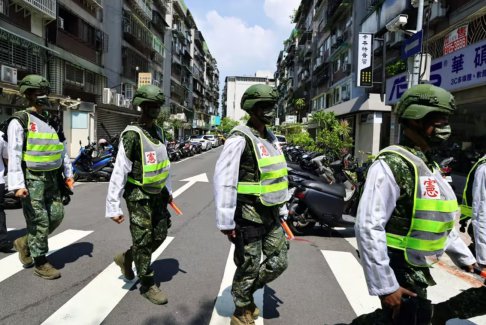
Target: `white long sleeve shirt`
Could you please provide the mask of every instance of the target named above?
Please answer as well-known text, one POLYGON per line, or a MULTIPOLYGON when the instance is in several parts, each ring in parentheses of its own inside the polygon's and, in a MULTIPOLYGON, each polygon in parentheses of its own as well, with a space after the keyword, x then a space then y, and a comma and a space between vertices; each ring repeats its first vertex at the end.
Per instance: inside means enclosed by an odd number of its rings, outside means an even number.
POLYGON ((0 184, 5 184, 5 181, 4 176, 5 170, 4 159, 8 159, 8 152, 7 143, 3 138, 4 133, 0 131, 0 184))
MULTIPOLYGON (((128 158, 122 141, 120 141, 119 147, 113 171, 110 180, 106 202, 105 218, 109 218, 124 215, 121 205, 121 200, 128 175, 132 171, 133 162, 128 158)), ((171 176, 170 171, 166 183, 166 187, 170 195, 172 195, 171 176)))
MULTIPOLYGON (((24 141, 24 129, 17 119, 12 119, 9 124, 7 129, 8 143, 8 186, 9 190, 17 190, 25 187, 25 180, 21 165, 22 159, 22 153, 24 141)), ((66 151, 66 143, 64 143, 64 149, 62 153, 64 176, 66 178, 73 177, 72 165, 69 157, 66 151)))
POLYGON ((472 194, 473 198, 472 207, 472 223, 474 231, 475 243, 476 257, 479 264, 486 265, 486 164, 483 163, 482 165, 478 167, 475 173, 472 194))
MULTIPOLYGON (((396 202, 400 195, 400 189, 396 182, 393 174, 386 162, 377 159, 369 169, 364 189, 358 208, 355 229, 361 260, 370 295, 378 296, 389 294, 397 290, 399 286, 393 270, 389 265, 390 261, 387 253, 386 234, 385 227, 389 220, 396 205, 396 202)), ((446 253, 450 256, 454 263, 461 266, 474 264, 475 260, 465 243, 459 237, 455 228, 450 234, 446 246, 446 253)))
MULTIPOLYGON (((234 216, 237 203, 237 185, 239 177, 239 172, 240 160, 246 145, 245 137, 237 135, 229 138, 225 141, 224 147, 216 164, 214 178, 213 177, 214 194, 216 209, 216 225, 219 230, 231 230, 235 228, 234 216)), ((289 213, 285 204, 279 210, 280 215, 285 216, 289 213)), ((267 139, 276 146, 276 139, 267 139)))

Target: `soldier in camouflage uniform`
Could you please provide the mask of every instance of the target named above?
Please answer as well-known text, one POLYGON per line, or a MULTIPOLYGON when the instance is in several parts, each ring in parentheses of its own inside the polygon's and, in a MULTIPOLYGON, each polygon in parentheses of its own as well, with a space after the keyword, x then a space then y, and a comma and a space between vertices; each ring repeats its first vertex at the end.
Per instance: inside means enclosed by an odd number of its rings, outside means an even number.
POLYGON ((125 220, 121 208, 121 195, 125 198, 130 218, 130 228, 133 244, 128 250, 115 256, 114 260, 127 280, 133 280, 135 276, 131 266, 134 261, 141 284, 140 293, 152 303, 160 305, 168 303, 168 297, 154 284, 154 271, 151 267, 151 254, 165 241, 170 224, 170 215, 166 205, 172 201, 169 172, 170 164, 168 158, 162 129, 154 123, 164 102, 164 95, 158 87, 153 85, 144 85, 139 88, 134 96, 132 105, 141 107, 142 114, 138 122, 127 127, 121 136, 120 146, 112 176, 110 180, 106 205, 106 216, 119 224, 125 220))
POLYGON ((267 85, 253 85, 246 90, 241 101, 241 107, 251 115, 247 126, 239 126, 233 129, 216 164, 214 181, 217 227, 235 244, 234 261, 237 267, 232 286, 232 293, 236 308, 231 320, 231 325, 252 324, 260 313, 253 300, 253 293, 267 283, 275 279, 286 269, 288 244, 278 219, 288 213, 284 203, 288 196, 287 168, 282 152, 275 137, 265 125, 271 121, 268 113, 273 113, 276 100, 275 90, 267 85), (260 262, 262 251, 266 258, 261 265, 260 262))
POLYGON ((21 93, 25 95, 31 106, 27 109, 15 113, 8 126, 8 183, 9 189, 14 190, 16 197, 20 197, 27 226, 27 235, 14 240, 14 246, 19 253, 19 259, 25 268, 35 265, 34 274, 45 279, 56 279, 61 276, 60 272, 49 263, 46 257, 48 250, 48 235, 58 227, 63 219, 64 213, 59 179, 61 173, 72 182, 72 168, 70 160, 66 153, 64 144, 65 138, 60 126, 54 124, 47 110, 51 108, 47 95, 49 94, 49 82, 40 75, 27 75, 19 84, 21 93))
POLYGON ((429 157, 432 150, 448 138, 450 134, 450 127, 447 117, 455 111, 453 96, 448 92, 432 85, 417 85, 406 91, 397 106, 397 114, 403 127, 403 135, 399 146, 392 146, 382 150, 368 171, 367 178, 358 209, 355 229, 361 258, 370 294, 379 296, 383 307, 383 313, 378 312, 358 318, 353 324, 430 324, 433 308, 427 297, 427 286, 435 284, 429 270, 430 263, 437 259, 445 249, 456 265, 472 270, 475 260, 454 229, 454 219, 458 216, 459 210, 454 192, 440 174, 429 157))

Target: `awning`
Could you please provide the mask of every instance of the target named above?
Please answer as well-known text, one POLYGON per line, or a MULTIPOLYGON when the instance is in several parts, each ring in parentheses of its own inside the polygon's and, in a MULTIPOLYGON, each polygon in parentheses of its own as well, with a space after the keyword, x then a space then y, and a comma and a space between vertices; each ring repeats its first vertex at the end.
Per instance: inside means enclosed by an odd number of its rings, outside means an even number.
POLYGON ((361 96, 331 107, 324 110, 324 111, 329 112, 334 112, 336 116, 340 116, 359 112, 374 111, 391 112, 391 106, 387 105, 380 100, 380 94, 369 93, 361 96))

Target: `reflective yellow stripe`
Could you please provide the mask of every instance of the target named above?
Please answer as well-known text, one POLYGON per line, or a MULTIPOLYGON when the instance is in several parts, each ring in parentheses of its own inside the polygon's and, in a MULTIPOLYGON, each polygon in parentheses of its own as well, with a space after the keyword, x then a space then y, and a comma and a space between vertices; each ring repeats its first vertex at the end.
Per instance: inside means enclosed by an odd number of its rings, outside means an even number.
POLYGON ((259 167, 264 167, 275 164, 280 163, 286 162, 285 157, 282 155, 277 155, 279 156, 269 157, 258 159, 258 163, 259 167))
POLYGON ((40 156, 35 156, 24 153, 22 157, 24 161, 32 162, 36 163, 49 162, 53 162, 61 159, 61 154, 48 155, 40 156))
POLYGON ((165 160, 165 161, 155 164, 151 165, 143 165, 143 171, 146 172, 152 172, 163 169, 164 168, 168 166, 170 162, 169 160, 165 160))
POLYGON ((64 149, 64 145, 60 143, 58 144, 45 145, 39 144, 33 144, 27 143, 26 148, 27 151, 51 152, 55 151, 59 151, 64 149))
POLYGON ((435 233, 441 233, 452 229, 454 225, 454 220, 447 222, 443 222, 431 220, 421 219, 413 219, 411 228, 414 230, 435 233))
POLYGON ((275 192, 283 190, 288 188, 288 181, 284 181, 279 183, 268 185, 262 185, 258 183, 240 182, 237 187, 237 192, 240 194, 245 194, 258 195, 275 192))
POLYGON ((266 172, 262 173, 260 178, 261 178, 262 182, 263 180, 274 179, 288 175, 288 172, 286 168, 278 170, 266 172))
POLYGON ((439 200, 423 199, 417 198, 415 206, 416 210, 427 211, 441 212, 448 213, 458 211, 459 207, 457 200, 439 200))
POLYGON ((471 218, 472 216, 472 207, 464 205, 460 205, 461 213, 461 221, 462 219, 471 218))
POLYGON ((392 234, 387 233, 387 246, 394 248, 405 250, 403 249, 412 249, 420 251, 438 251, 444 249, 447 238, 447 235, 441 238, 436 240, 427 240, 419 239, 408 237, 392 234))
POLYGON ((48 139, 57 140, 59 139, 57 134, 55 133, 45 133, 33 132, 29 131, 28 134, 28 138, 37 139, 48 139))
POLYGON ((165 171, 157 175, 148 177, 143 176, 143 184, 147 185, 151 185, 152 183, 156 183, 161 181, 167 178, 168 177, 169 171, 165 171))
POLYGON ((142 186, 143 184, 140 182, 136 180, 131 177, 129 177, 128 176, 127 181, 130 183, 134 184, 138 186, 142 186))

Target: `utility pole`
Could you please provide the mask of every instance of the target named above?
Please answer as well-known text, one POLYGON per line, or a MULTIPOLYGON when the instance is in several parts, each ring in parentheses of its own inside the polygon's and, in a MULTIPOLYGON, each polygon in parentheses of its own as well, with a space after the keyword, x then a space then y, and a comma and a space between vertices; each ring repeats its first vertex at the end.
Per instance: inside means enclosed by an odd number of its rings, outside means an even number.
MULTIPOLYGON (((408 58, 409 71, 411 71, 409 81, 409 88, 419 84, 421 71, 422 57, 422 50, 420 53, 412 56, 408 58)), ((416 30, 415 33, 420 32, 423 28, 424 0, 418 0, 418 10, 416 30)))

